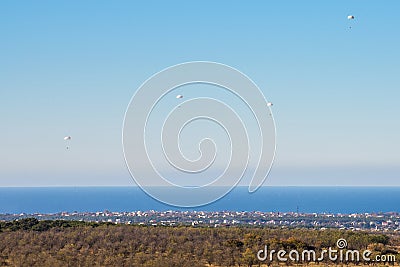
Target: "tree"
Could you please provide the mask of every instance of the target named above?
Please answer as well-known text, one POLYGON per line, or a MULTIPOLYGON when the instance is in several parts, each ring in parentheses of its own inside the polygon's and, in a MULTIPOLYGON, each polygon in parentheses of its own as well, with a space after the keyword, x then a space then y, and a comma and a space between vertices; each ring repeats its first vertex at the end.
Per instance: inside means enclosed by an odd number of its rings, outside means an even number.
POLYGON ((246 266, 250 267, 257 263, 258 261, 256 257, 256 253, 252 250, 249 248, 247 248, 242 254, 242 261, 246 266))

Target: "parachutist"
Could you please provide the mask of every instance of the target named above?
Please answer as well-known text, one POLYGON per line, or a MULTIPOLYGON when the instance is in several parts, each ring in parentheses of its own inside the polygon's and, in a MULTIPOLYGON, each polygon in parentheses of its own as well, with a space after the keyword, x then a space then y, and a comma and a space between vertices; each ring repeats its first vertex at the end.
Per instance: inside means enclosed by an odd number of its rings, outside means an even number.
MULTIPOLYGON (((68 141, 69 142, 65 144, 69 144, 70 140, 72 139, 71 136, 65 136, 64 139, 64 141, 68 141)), ((69 146, 66 146, 66 149, 69 149, 69 146)))

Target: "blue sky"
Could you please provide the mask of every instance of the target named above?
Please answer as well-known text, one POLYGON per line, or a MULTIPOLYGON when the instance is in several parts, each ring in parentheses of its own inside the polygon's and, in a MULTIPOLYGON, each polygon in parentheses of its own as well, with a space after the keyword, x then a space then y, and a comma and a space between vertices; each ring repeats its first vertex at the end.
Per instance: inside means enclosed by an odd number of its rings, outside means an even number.
POLYGON ((124 113, 135 90, 151 75, 171 65, 194 60, 214 61, 230 65, 248 75, 274 104, 273 110, 277 131, 277 151, 275 164, 265 185, 400 185, 400 141, 399 106, 400 92, 400 33, 400 1, 260 1, 249 4, 237 1, 205 1, 197 2, 171 1, 116 1, 0 1, 0 186, 133 185, 122 155, 121 135, 124 113), (63 139, 64 135, 72 135, 71 149, 67 151, 63 139), (349 14, 355 15, 355 21, 346 20, 349 14))

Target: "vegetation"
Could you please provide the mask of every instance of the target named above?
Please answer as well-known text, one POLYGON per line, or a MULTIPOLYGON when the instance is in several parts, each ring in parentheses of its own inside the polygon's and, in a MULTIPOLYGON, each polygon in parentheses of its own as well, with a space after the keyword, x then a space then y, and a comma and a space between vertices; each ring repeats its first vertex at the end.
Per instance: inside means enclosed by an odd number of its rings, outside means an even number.
MULTIPOLYGON (((260 262, 256 259, 257 251, 267 246, 272 249, 297 249, 301 251, 305 249, 312 249, 319 250, 330 246, 334 247, 338 238, 346 238, 350 249, 370 249, 375 254, 397 254, 400 247, 400 235, 392 234, 382 234, 336 230, 289 229, 232 227, 228 228, 163 227, 159 226, 155 227, 126 225, 117 225, 109 223, 94 223, 75 221, 39 221, 35 219, 24 219, 19 221, 5 222, 0 222, 0 266, 150 266, 154 267, 183 266, 195 267, 200 266, 260 266, 260 262)), ((400 255, 396 255, 396 259, 400 260, 400 255)))

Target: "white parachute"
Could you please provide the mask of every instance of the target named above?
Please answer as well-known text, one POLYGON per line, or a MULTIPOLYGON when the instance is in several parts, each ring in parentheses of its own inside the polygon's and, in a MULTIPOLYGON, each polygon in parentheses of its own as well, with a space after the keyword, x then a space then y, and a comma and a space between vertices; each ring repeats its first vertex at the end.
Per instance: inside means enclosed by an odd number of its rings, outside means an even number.
MULTIPOLYGON (((68 142, 72 139, 71 136, 65 136, 64 139, 64 141, 68 141, 68 142)), ((69 149, 69 145, 68 146, 67 144, 66 149, 69 149)))
POLYGON ((176 98, 179 99, 183 98, 183 95, 177 95, 176 98))
MULTIPOLYGON (((351 21, 355 19, 355 16, 353 15, 348 15, 347 18, 350 22, 351 21)), ((352 26, 349 26, 349 29, 352 29, 352 26)), ((351 24, 353 23, 352 21, 351 24)))
POLYGON ((271 102, 267 102, 267 106, 269 107, 273 106, 273 103, 271 102))

